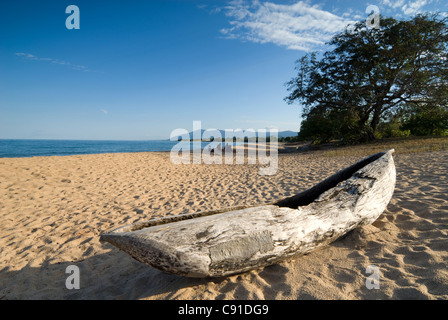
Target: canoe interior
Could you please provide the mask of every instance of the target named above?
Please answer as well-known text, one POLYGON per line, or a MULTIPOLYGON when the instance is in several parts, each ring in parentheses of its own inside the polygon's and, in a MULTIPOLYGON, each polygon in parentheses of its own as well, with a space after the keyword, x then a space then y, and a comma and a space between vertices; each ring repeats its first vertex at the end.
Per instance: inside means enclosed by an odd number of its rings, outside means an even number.
POLYGON ((373 155, 358 162, 353 165, 342 170, 333 175, 319 183, 313 187, 300 193, 291 197, 286 198, 273 204, 282 207, 287 207, 295 209, 301 206, 305 206, 311 204, 315 200, 323 193, 328 190, 334 187, 339 183, 350 178, 353 175, 360 169, 378 159, 387 152, 382 152, 373 155))
MULTIPOLYGON (((295 209, 301 206, 309 205, 323 193, 328 190, 334 187, 339 183, 351 177, 355 172, 378 159, 388 152, 388 151, 375 154, 358 162, 351 166, 344 169, 329 177, 313 187, 296 195, 284 199, 274 203, 266 203, 259 206, 272 205, 276 205, 280 207, 287 207, 295 209)), ((218 210, 186 214, 182 214, 177 216, 153 219, 124 226, 113 230, 111 233, 115 234, 135 231, 159 225, 171 223, 184 220, 217 214, 232 211, 248 208, 245 206, 238 206, 236 207, 231 207, 218 210)))

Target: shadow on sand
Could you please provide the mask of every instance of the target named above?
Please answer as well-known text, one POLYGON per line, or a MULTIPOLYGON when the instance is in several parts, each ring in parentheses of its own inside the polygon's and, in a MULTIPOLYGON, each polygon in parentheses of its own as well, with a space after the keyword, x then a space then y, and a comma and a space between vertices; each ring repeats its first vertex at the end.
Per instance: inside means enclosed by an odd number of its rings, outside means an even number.
MULTIPOLYGON (((122 299, 126 300, 145 299, 157 299, 160 294, 162 299, 202 299, 193 295, 190 289, 211 283, 222 289, 215 299, 227 299, 227 291, 239 292, 238 287, 242 276, 248 282, 254 276, 263 278, 273 286, 278 282, 284 282, 287 270, 278 264, 255 271, 229 277, 196 279, 167 274, 139 262, 120 251, 113 249, 106 253, 98 254, 79 261, 54 262, 52 258, 45 259, 38 268, 28 265, 19 270, 12 270, 8 266, 0 270, 0 299, 38 299, 62 300, 71 299, 75 300, 106 299, 122 299), (66 286, 67 279, 73 274, 65 270, 71 265, 79 267, 80 281, 80 288, 68 290, 66 286)), ((239 299, 245 299, 250 298, 248 293, 240 292, 239 299)), ((276 292, 265 292, 265 296, 274 296, 276 292)), ((104 248, 113 248, 108 244, 103 244, 104 248)))

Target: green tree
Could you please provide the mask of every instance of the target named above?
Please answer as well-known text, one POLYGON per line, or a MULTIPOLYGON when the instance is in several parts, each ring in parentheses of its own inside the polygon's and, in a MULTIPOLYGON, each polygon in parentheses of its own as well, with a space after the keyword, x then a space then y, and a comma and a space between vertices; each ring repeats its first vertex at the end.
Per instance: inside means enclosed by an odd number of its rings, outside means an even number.
POLYGON ((397 112, 409 104, 424 108, 448 105, 448 30, 445 18, 441 19, 436 13, 432 15, 419 15, 408 21, 398 21, 392 18, 381 18, 379 30, 366 28, 365 21, 359 22, 333 37, 329 44, 333 49, 324 53, 319 60, 315 52, 304 56, 296 63, 297 76, 287 83, 289 94, 285 99, 289 104, 299 102, 303 107, 301 137, 308 136, 318 140, 341 139, 351 142, 365 140, 373 140, 379 124, 389 114, 397 112))
POLYGON ((407 116, 405 121, 403 122, 402 127, 403 130, 408 130, 413 135, 419 136, 436 135, 448 136, 448 108, 440 106, 434 106, 428 105, 423 107, 414 105, 410 105, 407 109, 407 116))

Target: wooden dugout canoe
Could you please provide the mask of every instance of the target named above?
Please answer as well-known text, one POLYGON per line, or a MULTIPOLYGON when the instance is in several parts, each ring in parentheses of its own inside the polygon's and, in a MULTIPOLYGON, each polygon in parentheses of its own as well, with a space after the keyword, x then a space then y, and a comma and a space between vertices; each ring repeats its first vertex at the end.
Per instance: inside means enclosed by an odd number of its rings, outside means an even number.
POLYGON ((276 263, 284 259, 308 253, 312 250, 332 242, 357 227, 374 222, 386 208, 392 196, 395 186, 396 174, 392 149, 387 151, 375 154, 340 171, 311 188, 296 195, 271 204, 251 207, 238 207, 208 212, 186 214, 141 222, 121 227, 101 235, 100 240, 108 242, 124 251, 137 260, 165 272, 190 277, 216 277, 239 273, 276 263))

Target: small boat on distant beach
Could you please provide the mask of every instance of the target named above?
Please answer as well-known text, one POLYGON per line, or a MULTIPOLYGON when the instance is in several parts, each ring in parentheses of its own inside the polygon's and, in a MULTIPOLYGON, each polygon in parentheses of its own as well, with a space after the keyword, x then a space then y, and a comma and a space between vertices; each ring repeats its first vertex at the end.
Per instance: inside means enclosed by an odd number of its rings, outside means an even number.
POLYGON ((121 227, 101 235, 100 240, 108 242, 140 261, 165 272, 190 277, 217 277, 231 275, 274 264, 286 259, 305 254, 319 247, 329 244, 359 226, 370 224, 376 220, 386 208, 394 192, 396 175, 392 149, 375 154, 340 171, 307 190, 271 204, 248 207, 236 207, 213 211, 187 214, 139 222, 121 227))

